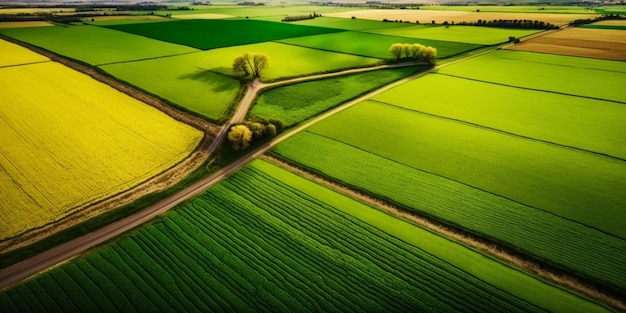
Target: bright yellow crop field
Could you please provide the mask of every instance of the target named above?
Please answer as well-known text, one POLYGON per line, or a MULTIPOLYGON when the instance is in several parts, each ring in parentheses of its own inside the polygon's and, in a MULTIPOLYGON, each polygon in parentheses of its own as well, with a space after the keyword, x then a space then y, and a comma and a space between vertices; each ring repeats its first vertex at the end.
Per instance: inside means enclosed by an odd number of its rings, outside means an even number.
POLYGON ((76 210, 130 188, 176 164, 190 154, 199 143, 203 135, 200 131, 178 122, 161 112, 80 73, 53 62, 32 64, 0 68, 0 135, 0 239, 4 239, 61 218, 76 210))
POLYGON ((0 40, 0 67, 10 66, 29 63, 48 61, 49 59, 42 55, 38 54, 18 45, 2 40, 0 40))

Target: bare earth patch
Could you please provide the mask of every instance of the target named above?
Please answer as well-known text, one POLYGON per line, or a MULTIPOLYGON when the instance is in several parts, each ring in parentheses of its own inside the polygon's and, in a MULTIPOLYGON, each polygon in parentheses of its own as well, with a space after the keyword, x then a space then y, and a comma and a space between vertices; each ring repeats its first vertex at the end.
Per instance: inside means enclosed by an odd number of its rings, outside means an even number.
POLYGON ((53 26, 51 23, 43 21, 16 21, 14 22, 0 22, 0 28, 15 28, 34 27, 40 27, 53 26))
POLYGON ((479 20, 486 20, 488 21, 496 19, 515 20, 536 20, 557 25, 563 25, 577 19, 587 19, 596 17, 598 14, 572 14, 528 13, 515 13, 481 12, 451 11, 422 10, 361 10, 336 13, 329 13, 324 15, 331 17, 350 18, 353 16, 360 19, 366 19, 382 21, 384 19, 409 21, 413 23, 418 20, 421 24, 433 22, 440 24, 446 21, 450 23, 471 22, 475 22, 479 20))
POLYGON ((626 36, 623 31, 617 30, 582 28, 571 28, 555 32, 526 41, 516 45, 507 46, 507 49, 514 50, 555 54, 562 55, 584 57, 609 60, 626 61, 626 36))
POLYGON ((206 13, 208 14, 188 14, 174 15, 173 18, 180 19, 221 19, 230 18, 234 17, 234 16, 222 14, 212 14, 206 13))

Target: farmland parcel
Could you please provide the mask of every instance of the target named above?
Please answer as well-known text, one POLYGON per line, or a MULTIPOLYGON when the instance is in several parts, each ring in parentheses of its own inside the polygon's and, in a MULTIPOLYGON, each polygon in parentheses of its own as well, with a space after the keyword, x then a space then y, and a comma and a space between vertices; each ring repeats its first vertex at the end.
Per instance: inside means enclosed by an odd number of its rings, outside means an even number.
POLYGON ((0 187, 2 194, 0 205, 0 239, 11 237, 34 227, 38 227, 62 218, 79 209, 128 189, 165 170, 185 158, 197 145, 203 136, 201 132, 174 120, 162 113, 86 76, 53 62, 40 63, 0 68, 0 85, 4 87, 0 99, 0 131, 2 138, 0 149, 0 187))
POLYGON ((67 264, 0 294, 0 304, 5 312, 30 311, 147 311, 162 310, 185 311, 264 311, 301 312, 308 311, 341 312, 351 311, 420 312, 474 311, 489 312, 603 312, 603 308, 559 288, 547 284, 462 246, 348 198, 262 161, 255 161, 226 180, 152 224, 84 258, 67 264))
POLYGON ((574 63, 569 67, 559 65, 570 61, 569 57, 553 56, 504 51, 441 68, 440 74, 432 74, 394 88, 312 127, 309 131, 278 146, 275 152, 313 170, 412 210, 416 210, 505 243, 534 255, 622 289, 626 288, 626 272, 622 265, 626 260, 626 234, 623 228, 626 181, 624 105, 613 100, 590 99, 576 94, 587 94, 582 80, 596 77, 596 95, 616 100, 623 96, 616 87, 623 79, 615 66, 613 71, 604 71, 603 67, 618 62, 591 60, 574 63), (570 85, 551 79, 550 69, 571 77, 575 66, 587 76, 569 80, 570 85), (546 75, 543 80, 534 75, 518 75, 523 70, 533 72, 532 66, 546 75), (541 84, 545 91, 509 86, 502 83, 530 86, 541 84), (505 74, 496 69, 509 68, 505 74), (481 71, 476 70, 476 64, 482 64, 481 71), (566 96, 564 90, 575 93, 566 96))

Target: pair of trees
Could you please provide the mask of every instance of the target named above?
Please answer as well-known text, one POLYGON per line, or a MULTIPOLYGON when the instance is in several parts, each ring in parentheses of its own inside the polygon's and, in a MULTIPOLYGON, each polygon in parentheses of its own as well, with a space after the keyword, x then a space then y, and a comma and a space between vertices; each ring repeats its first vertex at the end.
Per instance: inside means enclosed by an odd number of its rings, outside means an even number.
POLYGON ((243 55, 238 57, 234 61, 233 66, 233 70, 235 74, 244 76, 245 77, 251 75, 255 78, 260 77, 261 71, 268 67, 269 63, 269 58, 267 55, 258 53, 250 53, 248 52, 243 55))
POLYGON ((434 64, 436 59, 437 50, 430 46, 426 46, 419 44, 407 44, 395 43, 397 44, 392 44, 389 50, 393 56, 394 59, 399 60, 404 58, 407 59, 414 59, 420 61, 424 61, 430 64, 434 64))
POLYGON ((232 146, 235 151, 245 150, 251 143, 254 139, 258 139, 262 138, 266 136, 275 136, 278 130, 276 125, 270 122, 265 124, 257 122, 246 122, 246 123, 233 126, 230 130, 228 134, 228 138, 232 146))

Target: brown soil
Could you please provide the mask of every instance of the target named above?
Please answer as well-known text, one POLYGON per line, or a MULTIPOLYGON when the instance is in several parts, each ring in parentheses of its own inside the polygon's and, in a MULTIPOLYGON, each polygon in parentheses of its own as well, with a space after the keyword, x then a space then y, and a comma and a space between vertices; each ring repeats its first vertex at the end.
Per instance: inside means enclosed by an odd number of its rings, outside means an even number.
POLYGON ((332 180, 270 155, 264 155, 259 157, 292 172, 361 202, 382 210, 397 217, 411 222, 419 226, 433 231, 438 234, 473 248, 533 274, 553 283, 581 293, 597 301, 608 304, 612 307, 622 311, 626 311, 626 302, 622 299, 605 293, 588 283, 561 270, 553 270, 544 264, 531 259, 512 249, 502 246, 456 227, 444 224, 434 219, 416 214, 400 207, 341 184, 332 180))
POLYGON ((59 220, 35 229, 23 233, 15 237, 0 241, 0 255, 34 243, 58 232, 69 228, 96 216, 128 204, 148 194, 165 190, 179 182, 204 163, 209 157, 209 146, 221 128, 200 118, 178 110, 161 100, 134 88, 124 84, 100 72, 89 66, 81 64, 57 55, 48 51, 4 36, 0 36, 3 39, 23 46, 73 69, 88 75, 95 79, 158 109, 178 121, 192 126, 204 132, 204 137, 196 149, 185 159, 169 169, 154 177, 126 191, 89 206, 79 211, 73 213, 59 220))
POLYGON ((561 31, 555 32, 523 42, 519 44, 508 46, 507 49, 564 55, 621 61, 626 61, 626 32, 619 30, 596 29, 584 28, 569 28, 561 31))

